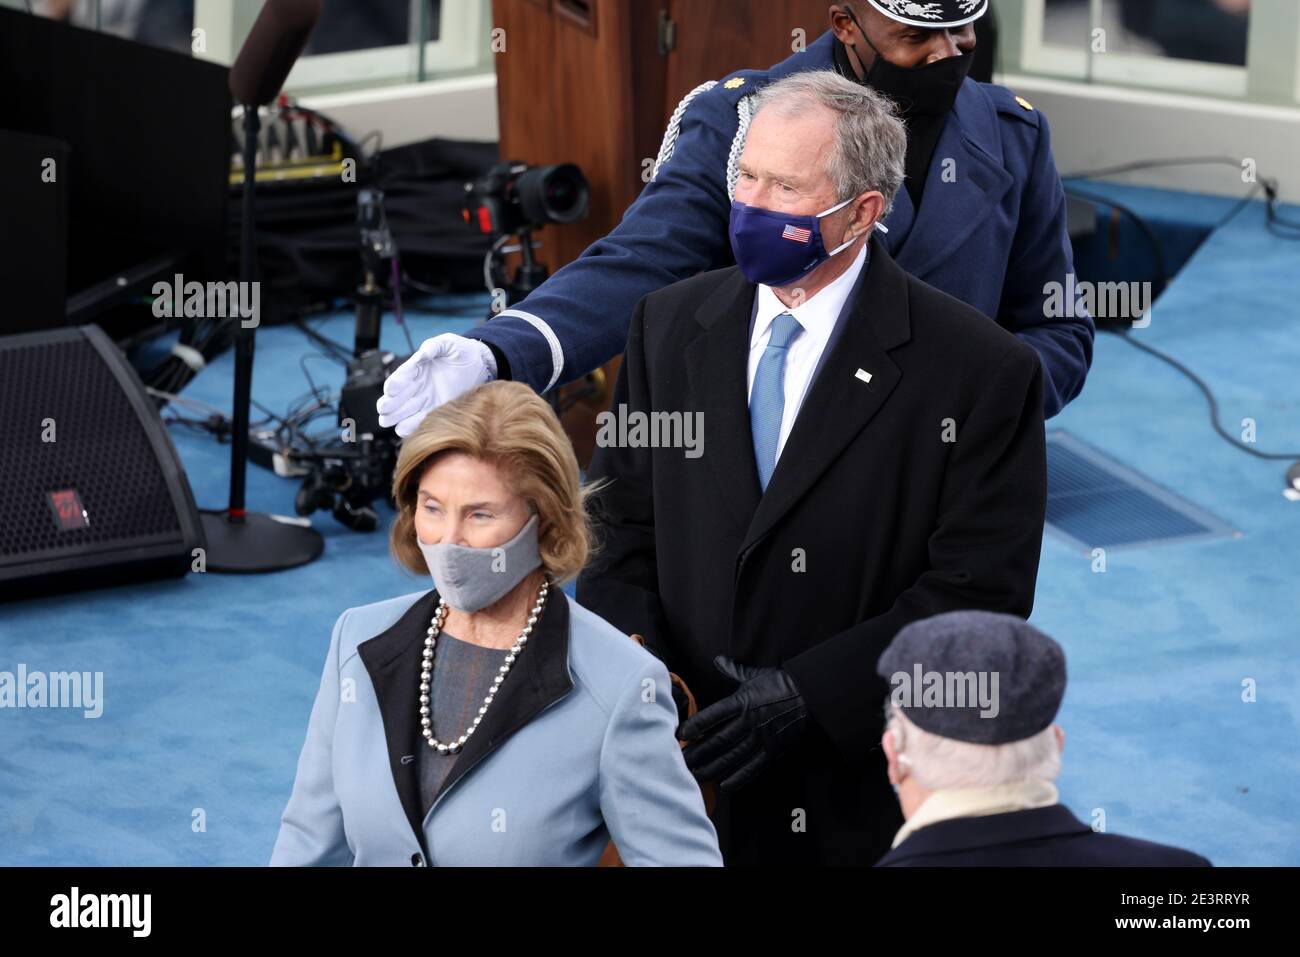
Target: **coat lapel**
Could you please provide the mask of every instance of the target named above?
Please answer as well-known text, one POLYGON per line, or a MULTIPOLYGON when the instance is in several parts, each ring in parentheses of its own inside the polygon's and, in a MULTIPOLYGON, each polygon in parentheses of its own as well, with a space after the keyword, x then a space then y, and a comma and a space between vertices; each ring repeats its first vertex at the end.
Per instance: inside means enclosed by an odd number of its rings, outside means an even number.
MULTIPOLYGON (((419 722, 419 682, 424 640, 440 599, 435 588, 416 601, 392 627, 359 645, 358 652, 370 676, 379 704, 394 783, 406 816, 422 847, 425 842, 415 755, 418 748, 426 747, 419 722)), ((434 802, 473 767, 540 712, 569 692, 574 685, 568 666, 569 611, 566 597, 560 588, 552 584, 542 616, 478 728, 459 753, 434 802)))
MULTIPOLYGON (((804 495, 881 408, 901 378, 901 371, 886 353, 910 338, 906 276, 888 255, 878 238, 872 237, 868 273, 858 298, 851 304, 842 333, 813 382, 750 523, 742 551, 762 537, 804 495), (858 376, 859 369, 871 376, 868 383, 858 376)), ((751 444, 748 460, 749 471, 756 471, 751 444)), ((743 370, 738 394, 745 395, 743 370)))
POLYGON ((888 227, 893 234, 895 217, 904 227, 898 240, 889 246, 896 254, 898 266, 921 279, 950 258, 983 222, 1015 182, 1004 166, 995 108, 974 80, 963 84, 935 148, 926 179, 923 202, 907 229, 905 212, 913 208, 904 188, 900 189, 888 227), (944 177, 949 170, 956 181, 945 182, 944 177))
POLYGON ((732 272, 698 308, 695 318, 706 330, 686 347, 686 360, 690 392, 686 410, 702 412, 710 443, 706 458, 719 486, 722 497, 739 528, 748 528, 761 495, 754 453, 747 394, 747 366, 749 351, 749 329, 755 290, 737 267, 732 272))

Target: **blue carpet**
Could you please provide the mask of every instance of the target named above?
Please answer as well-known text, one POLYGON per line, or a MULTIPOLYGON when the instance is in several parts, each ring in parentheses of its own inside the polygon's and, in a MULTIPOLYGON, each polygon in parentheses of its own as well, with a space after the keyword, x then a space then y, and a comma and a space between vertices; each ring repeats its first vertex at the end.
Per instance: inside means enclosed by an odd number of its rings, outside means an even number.
MULTIPOLYGON (((1300 590, 1296 581, 1300 507, 1281 496, 1285 463, 1260 462, 1228 447, 1210 431, 1202 399, 1190 382, 1112 336, 1101 336, 1086 393, 1052 422, 1227 520, 1242 537, 1111 553, 1104 573, 1094 573, 1091 559, 1050 538, 1044 542, 1034 622, 1065 645, 1071 680, 1060 721, 1068 734, 1061 795, 1082 818, 1104 813, 1107 830, 1190 846, 1220 864, 1300 864, 1294 795, 1299 788, 1300 590), (1242 683, 1257 684, 1257 702, 1242 702, 1242 683)), ((430 583, 398 569, 388 555, 385 533, 356 534, 319 512, 313 522, 327 539, 323 559, 302 568, 263 577, 192 575, 182 580, 0 606, 0 670, 104 672, 104 712, 96 720, 62 709, 0 710, 0 864, 256 865, 267 861, 292 781, 332 624, 345 608, 428 588, 430 583)), ((1157 305, 1150 328, 1133 333, 1189 363, 1218 390, 1228 427, 1254 416, 1263 448, 1300 450, 1296 386, 1300 247, 1268 236, 1257 204, 1208 241, 1157 305)), ((259 330, 253 398, 278 412, 309 388, 298 359, 317 348, 292 326, 259 330)), ((224 507, 228 488, 229 447, 182 428, 171 428, 200 507, 224 507)), ((252 467, 248 483, 249 508, 291 515, 298 482, 252 467)), ((190 384, 184 395, 230 409, 234 358, 227 353, 190 384)), ((461 318, 410 315, 413 338, 468 328, 486 309, 486 296, 453 300, 461 318)), ((350 346, 353 324, 349 314, 311 321, 321 333, 350 346)), ((309 358, 314 381, 335 389, 342 381, 340 365, 309 358)), ((391 319, 384 328, 384 347, 405 353, 405 339, 391 319)))
MULTIPOLYGON (((1172 278, 1185 264, 1198 246, 1232 211, 1239 201, 1233 198, 1096 181, 1074 179, 1066 182, 1066 188, 1078 195, 1119 204, 1142 218, 1158 238, 1167 278, 1172 278)), ((1079 276, 1095 282, 1115 280, 1155 280, 1159 271, 1156 251, 1134 220, 1102 202, 1093 202, 1097 210, 1096 232, 1091 238, 1075 243, 1075 267, 1079 276)), ((1249 187, 1242 184, 1243 195, 1249 187)))
MULTIPOLYGON (((1300 819, 1294 803, 1300 780, 1300 557, 1300 506, 1281 495, 1287 463, 1260 460, 1233 449, 1211 431, 1204 399, 1194 385, 1166 365, 1110 335, 1099 335, 1089 380, 1082 396, 1051 422, 1217 515, 1242 532, 1241 537, 1109 553, 1104 574, 1093 571, 1093 561, 1049 536, 1044 542, 1033 622, 1063 644, 1071 676, 1060 720, 1067 736, 1061 787, 1063 800, 1085 819, 1104 814, 1107 830, 1187 846, 1224 865, 1300 864, 1300 819), (1257 689, 1254 703, 1243 702, 1244 682, 1257 689)), ((1269 451, 1300 451, 1300 398, 1294 373, 1300 358, 1300 243, 1283 241, 1265 231, 1263 206, 1257 202, 1208 239, 1156 304, 1148 328, 1129 333, 1187 364, 1216 391, 1225 428, 1237 435, 1246 416, 1256 419, 1259 448, 1269 451)))

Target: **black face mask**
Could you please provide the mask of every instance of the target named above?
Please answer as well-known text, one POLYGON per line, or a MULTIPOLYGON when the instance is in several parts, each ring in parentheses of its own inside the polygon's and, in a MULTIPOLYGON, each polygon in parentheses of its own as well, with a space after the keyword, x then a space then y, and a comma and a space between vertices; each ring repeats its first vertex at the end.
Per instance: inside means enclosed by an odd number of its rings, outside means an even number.
POLYGON ((863 83, 895 100, 905 115, 943 115, 950 111, 958 93, 971 67, 973 56, 969 53, 943 59, 930 64, 911 68, 901 67, 888 61, 870 39, 850 9, 844 7, 862 36, 876 53, 876 58, 869 69, 863 62, 855 47, 847 45, 853 52, 864 72, 863 83))

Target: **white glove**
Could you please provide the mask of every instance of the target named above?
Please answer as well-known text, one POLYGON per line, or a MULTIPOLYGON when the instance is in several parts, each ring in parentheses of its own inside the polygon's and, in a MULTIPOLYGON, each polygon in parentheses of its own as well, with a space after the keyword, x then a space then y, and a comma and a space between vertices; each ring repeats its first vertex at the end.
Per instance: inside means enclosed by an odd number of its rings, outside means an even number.
POLYGON ((496 365, 490 349, 483 342, 448 333, 426 339, 418 350, 392 373, 384 385, 384 393, 376 402, 379 424, 384 427, 394 427, 399 437, 404 438, 412 434, 431 410, 476 386, 496 378, 496 365))

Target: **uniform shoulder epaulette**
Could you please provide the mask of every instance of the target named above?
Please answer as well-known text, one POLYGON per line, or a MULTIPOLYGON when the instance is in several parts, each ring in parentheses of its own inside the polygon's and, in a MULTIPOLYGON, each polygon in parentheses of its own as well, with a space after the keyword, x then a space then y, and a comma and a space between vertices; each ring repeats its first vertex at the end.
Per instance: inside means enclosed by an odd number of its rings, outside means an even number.
POLYGON ((727 75, 718 82, 712 92, 725 96, 734 102, 752 93, 766 81, 766 71, 758 70, 739 70, 727 75))
POLYGON ((1027 99, 1002 86, 991 84, 984 84, 984 88, 989 92, 999 113, 1017 118, 1034 126, 1038 126, 1040 114, 1036 107, 1027 99))
POLYGON ((766 78, 766 71, 744 70, 725 75, 721 80, 709 80, 696 86, 681 99, 671 114, 649 178, 655 180, 660 168, 672 158, 685 114, 690 105, 697 99, 710 104, 706 109, 712 116, 712 123, 729 124, 729 120, 723 120, 722 114, 737 121, 737 130, 728 161, 728 182, 733 184, 732 169, 743 143, 748 111, 740 101, 760 85, 757 81, 766 78))

